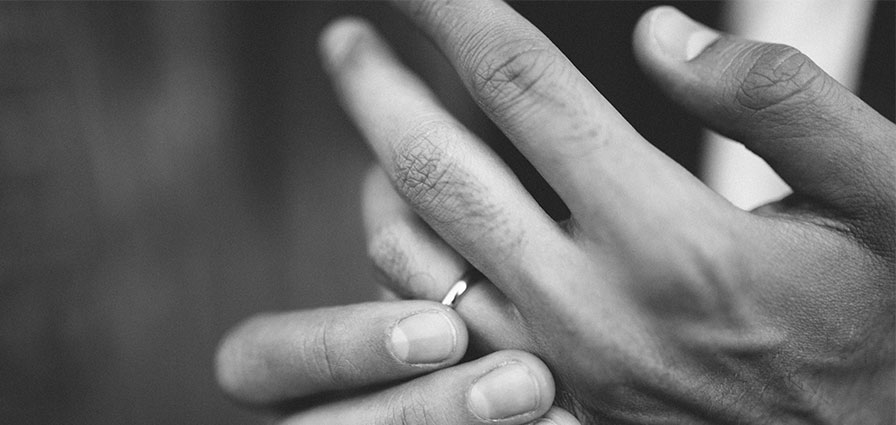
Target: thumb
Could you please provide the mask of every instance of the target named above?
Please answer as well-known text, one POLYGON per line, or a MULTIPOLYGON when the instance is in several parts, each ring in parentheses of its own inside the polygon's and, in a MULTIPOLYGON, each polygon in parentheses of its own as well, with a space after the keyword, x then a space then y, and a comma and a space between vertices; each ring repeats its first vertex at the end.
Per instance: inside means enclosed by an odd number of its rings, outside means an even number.
POLYGON ((896 126, 856 97, 796 49, 787 46, 750 41, 719 33, 693 21, 672 7, 658 7, 643 15, 635 31, 634 44, 636 56, 645 70, 674 100, 706 122, 710 127, 740 142, 767 161, 796 192, 850 217, 864 219, 893 216, 895 185, 893 177, 896 160, 896 126))

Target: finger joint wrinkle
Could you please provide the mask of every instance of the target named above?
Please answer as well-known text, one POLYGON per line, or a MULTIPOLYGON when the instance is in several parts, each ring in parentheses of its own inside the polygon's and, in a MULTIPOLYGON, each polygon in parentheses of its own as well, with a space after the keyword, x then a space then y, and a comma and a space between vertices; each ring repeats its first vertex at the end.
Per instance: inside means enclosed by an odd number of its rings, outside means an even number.
POLYGON ((757 113, 783 105, 798 106, 803 102, 807 106, 814 101, 806 94, 815 92, 819 84, 824 82, 823 73, 808 57, 795 48, 782 45, 765 45, 758 47, 753 60, 740 82, 736 95, 736 101, 749 111, 757 113))
POLYGON ((556 93, 558 88, 551 82, 558 69, 558 62, 560 58, 546 47, 536 44, 525 46, 514 45, 492 48, 481 55, 471 74, 471 85, 480 98, 480 102, 487 111, 493 114, 505 114, 511 110, 526 110, 536 105, 545 104, 562 103, 556 93))

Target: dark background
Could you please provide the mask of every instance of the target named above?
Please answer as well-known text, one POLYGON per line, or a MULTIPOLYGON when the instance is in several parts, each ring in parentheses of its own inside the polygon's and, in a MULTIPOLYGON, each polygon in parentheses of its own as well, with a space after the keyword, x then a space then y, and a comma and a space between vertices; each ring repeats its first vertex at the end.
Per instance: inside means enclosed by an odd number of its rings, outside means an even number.
MULTIPOLYGON (((270 4, 54 4, 0 4, 0 423, 139 424, 253 422, 258 416, 230 404, 214 386, 212 360, 217 341, 228 328, 252 313, 363 301, 374 298, 373 274, 367 265, 359 213, 359 181, 372 158, 337 105, 315 53, 316 36, 330 19, 348 13, 370 17, 413 67, 425 75, 452 110, 504 154, 555 215, 564 214, 557 202, 470 103, 442 58, 400 16, 383 3, 302 3, 270 4)), ((530 3, 515 6, 544 30, 643 134, 690 169, 694 167, 700 129, 654 90, 634 65, 629 36, 637 17, 654 3, 632 2, 530 3)), ((878 22, 861 93, 888 117, 893 118, 893 2, 879 3, 878 22)), ((692 16, 709 23, 717 22, 722 4, 712 2, 676 4, 692 16)))

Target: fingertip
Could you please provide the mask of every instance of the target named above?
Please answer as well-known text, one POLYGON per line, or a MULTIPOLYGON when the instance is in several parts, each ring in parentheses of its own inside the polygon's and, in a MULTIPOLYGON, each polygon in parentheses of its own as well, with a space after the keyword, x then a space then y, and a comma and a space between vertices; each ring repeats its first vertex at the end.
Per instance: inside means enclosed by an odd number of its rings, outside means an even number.
POLYGON ((548 410, 553 403, 555 394, 555 385, 551 371, 545 363, 539 358, 531 353, 520 351, 514 351, 516 356, 522 359, 533 371, 533 375, 538 383, 539 387, 540 403, 540 407, 548 410))
POLYGON ((228 396, 232 396, 239 387, 238 378, 234 372, 232 365, 238 363, 234 358, 234 351, 232 347, 232 330, 219 342, 214 355, 214 368, 215 378, 219 388, 228 396))
POLYGON ((348 59, 353 56, 357 45, 366 38, 374 31, 370 23, 360 17, 350 16, 345 17, 341 17, 328 24, 321 33, 319 40, 319 50, 326 64, 331 68, 343 63, 348 59))
POLYGON ((258 330, 264 328, 265 314, 258 314, 244 320, 230 330, 222 337, 215 354, 214 365, 215 377, 219 387, 227 397, 237 402, 253 405, 265 402, 267 394, 252 378, 252 371, 256 370, 258 362, 254 355, 257 348, 256 340, 252 337, 258 330))
POLYGON ((527 357, 534 376, 539 385, 539 398, 537 411, 542 412, 547 412, 551 409, 555 399, 556 391, 553 375, 547 365, 541 359, 530 353, 522 353, 527 357))
POLYGON ((437 306, 444 315, 447 320, 449 320, 455 332, 455 346, 454 353, 443 364, 446 366, 457 364, 463 357, 466 353, 469 343, 469 333, 465 322, 454 309, 434 301, 426 301, 437 306))
POLYGON ((633 40, 636 55, 640 60, 671 62, 689 62, 698 56, 709 46, 721 37, 720 33, 692 19, 676 8, 669 6, 657 6, 644 13, 637 23, 634 33, 633 40))
POLYGON ((651 34, 651 22, 658 8, 667 7, 665 6, 655 6, 644 12, 638 20, 633 30, 632 45, 636 58, 642 61, 651 57, 653 52, 657 50, 651 34))

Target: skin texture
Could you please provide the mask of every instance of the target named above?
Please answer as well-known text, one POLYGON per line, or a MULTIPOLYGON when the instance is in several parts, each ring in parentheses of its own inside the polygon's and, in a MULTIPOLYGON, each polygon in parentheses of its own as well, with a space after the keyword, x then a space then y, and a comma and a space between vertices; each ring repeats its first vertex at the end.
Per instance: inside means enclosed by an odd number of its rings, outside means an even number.
MULTIPOLYGON (((540 32, 501 1, 432 1, 397 4, 444 52, 480 106, 527 157, 569 206, 572 218, 558 226, 538 207, 502 161, 442 109, 427 88, 399 64, 368 24, 351 19, 335 23, 322 38, 323 56, 345 107, 380 161, 366 182, 364 212, 371 255, 394 292, 405 298, 439 299, 471 263, 487 277, 464 296, 457 309, 476 353, 497 353, 389 388, 365 392, 361 401, 423 385, 447 395, 464 393, 473 374, 466 371, 497 356, 534 354, 551 368, 559 405, 573 412, 582 423, 893 423, 894 419, 894 300, 896 233, 896 126, 869 108, 795 49, 716 34, 667 7, 647 12, 635 30, 634 49, 646 72, 684 108, 765 158, 795 191, 791 197, 747 213, 728 204, 642 138, 540 32), (701 44, 688 46, 689 35, 697 33, 701 44)), ((272 334, 270 317, 234 333, 222 347, 218 370, 225 388, 239 398, 262 404, 314 394, 314 390, 356 389, 365 383, 417 376, 407 371, 383 369, 375 378, 351 376, 334 387, 283 385, 246 364, 282 367, 282 360, 270 354, 303 339, 272 334), (270 337, 271 348, 252 343, 260 334, 270 337), (231 354, 255 350, 254 358, 231 354)), ((316 415, 317 422, 338 423, 359 403, 316 401, 301 404, 298 419, 316 415)), ((300 380, 319 357, 287 350, 293 367, 284 373, 300 380)), ((316 314, 345 315, 345 308, 282 319, 314 334, 316 314)), ((331 349, 354 365, 371 354, 350 343, 331 349)), ((405 306, 400 303, 369 305, 371 317, 405 306)), ((462 417, 469 409, 460 403, 435 407, 462 417)), ((549 380, 551 375, 535 357, 522 357, 549 380)), ((413 423, 439 423, 442 414, 428 414, 413 423)), ((522 419, 536 419, 553 400, 522 419)), ((455 358, 418 373, 453 364, 455 358)))
POLYGON ((280 424, 436 424, 440 425, 483 424, 515 425, 532 423, 535 419, 550 420, 556 425, 577 425, 579 421, 562 409, 551 406, 554 395, 554 381, 546 366, 532 354, 506 349, 456 366, 467 348, 467 329, 454 310, 427 300, 370 303, 289 313, 262 315, 252 318, 233 330, 222 343, 216 362, 219 383, 226 393, 243 404, 268 409, 280 424), (488 420, 478 417, 470 408, 471 388, 485 375, 507 365, 526 368, 538 388, 507 388, 507 394, 536 399, 536 406, 506 419, 488 420), (449 329, 445 336, 454 348, 441 362, 409 363, 399 358, 390 336, 401 321, 421 313, 442 316, 449 329))

